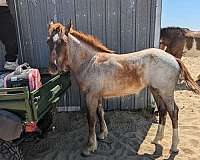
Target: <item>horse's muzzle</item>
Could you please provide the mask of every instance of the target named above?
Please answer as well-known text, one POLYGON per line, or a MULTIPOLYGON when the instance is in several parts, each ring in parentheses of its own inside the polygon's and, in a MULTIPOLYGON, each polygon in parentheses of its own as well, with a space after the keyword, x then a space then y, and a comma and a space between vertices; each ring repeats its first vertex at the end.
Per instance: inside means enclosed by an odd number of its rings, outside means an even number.
POLYGON ((55 75, 59 73, 57 66, 54 64, 49 64, 48 69, 48 73, 52 75, 55 75))

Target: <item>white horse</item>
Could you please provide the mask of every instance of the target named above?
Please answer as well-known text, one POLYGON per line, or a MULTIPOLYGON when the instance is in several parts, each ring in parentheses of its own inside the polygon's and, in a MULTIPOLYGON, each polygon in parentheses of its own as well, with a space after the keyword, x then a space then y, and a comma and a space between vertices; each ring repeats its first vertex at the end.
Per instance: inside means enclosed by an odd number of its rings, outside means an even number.
POLYGON ((56 74, 61 71, 70 70, 75 77, 82 91, 86 93, 86 99, 88 112, 87 114, 89 129, 88 143, 83 152, 84 155, 88 155, 97 149, 97 143, 95 130, 96 118, 96 113, 100 122, 100 133, 99 138, 102 139, 106 138, 108 134, 108 130, 104 118, 104 113, 101 101, 103 98, 107 98, 119 96, 123 96, 140 92, 145 87, 149 86, 157 104, 159 113, 159 124, 156 136, 152 142, 156 144, 163 138, 166 119, 166 114, 168 113, 171 119, 173 128, 173 132, 171 150, 173 152, 178 152, 177 146, 179 141, 178 134, 178 108, 174 100, 174 92, 180 73, 188 85, 194 92, 200 94, 200 88, 193 80, 184 64, 178 59, 162 50, 153 48, 126 54, 114 54, 114 52, 107 48, 98 40, 94 37, 77 31, 73 29, 71 23, 69 25, 66 29, 61 23, 50 23, 48 30, 49 35, 48 39, 48 43, 50 50, 50 63, 49 70, 52 74, 56 74))

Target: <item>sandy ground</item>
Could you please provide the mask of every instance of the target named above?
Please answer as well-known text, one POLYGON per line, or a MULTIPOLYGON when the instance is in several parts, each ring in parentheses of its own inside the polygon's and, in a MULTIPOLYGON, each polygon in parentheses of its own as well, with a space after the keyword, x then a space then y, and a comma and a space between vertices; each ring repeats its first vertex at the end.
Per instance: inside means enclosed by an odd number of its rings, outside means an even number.
MULTIPOLYGON (((200 97, 187 90, 183 84, 177 87, 175 95, 176 102, 180 109, 179 124, 180 141, 179 146, 180 151, 178 155, 170 155, 169 150, 171 143, 171 138, 172 132, 170 120, 168 116, 165 132, 165 136, 160 145, 156 145, 150 144, 156 133, 157 125, 158 124, 152 123, 152 118, 148 116, 144 118, 145 113, 123 112, 110 112, 106 113, 106 120, 108 124, 109 136, 105 141, 98 142, 98 151, 88 158, 82 157, 81 154, 81 150, 86 143, 87 133, 86 116, 81 113, 59 113, 55 122, 56 130, 50 133, 44 138, 34 142, 30 142, 22 144, 23 152, 26 160, 113 160, 146 160, 155 159, 162 160, 160 159, 179 160, 200 160, 200 154, 200 97)), ((199 69, 200 67, 200 56, 198 57, 183 57, 183 60, 194 78, 200 73, 199 69)))

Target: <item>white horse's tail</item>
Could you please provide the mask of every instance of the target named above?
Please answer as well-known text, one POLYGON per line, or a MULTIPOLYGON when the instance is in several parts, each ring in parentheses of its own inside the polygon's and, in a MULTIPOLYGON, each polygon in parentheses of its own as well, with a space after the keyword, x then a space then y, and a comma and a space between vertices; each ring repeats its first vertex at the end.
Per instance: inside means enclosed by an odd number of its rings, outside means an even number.
POLYGON ((191 75, 186 67, 180 59, 176 58, 177 62, 178 62, 181 69, 181 74, 183 78, 186 83, 191 89, 193 92, 200 95, 200 87, 194 80, 191 76, 191 75))

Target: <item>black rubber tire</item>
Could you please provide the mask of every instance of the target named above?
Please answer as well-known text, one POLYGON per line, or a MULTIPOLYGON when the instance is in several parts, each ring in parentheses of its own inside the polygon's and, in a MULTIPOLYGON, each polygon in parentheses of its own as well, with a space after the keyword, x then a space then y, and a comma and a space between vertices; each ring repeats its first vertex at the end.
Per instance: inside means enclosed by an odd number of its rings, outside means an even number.
POLYGON ((0 140, 0 160, 23 160, 23 155, 19 147, 15 144, 11 142, 5 141, 1 139, 0 140))

